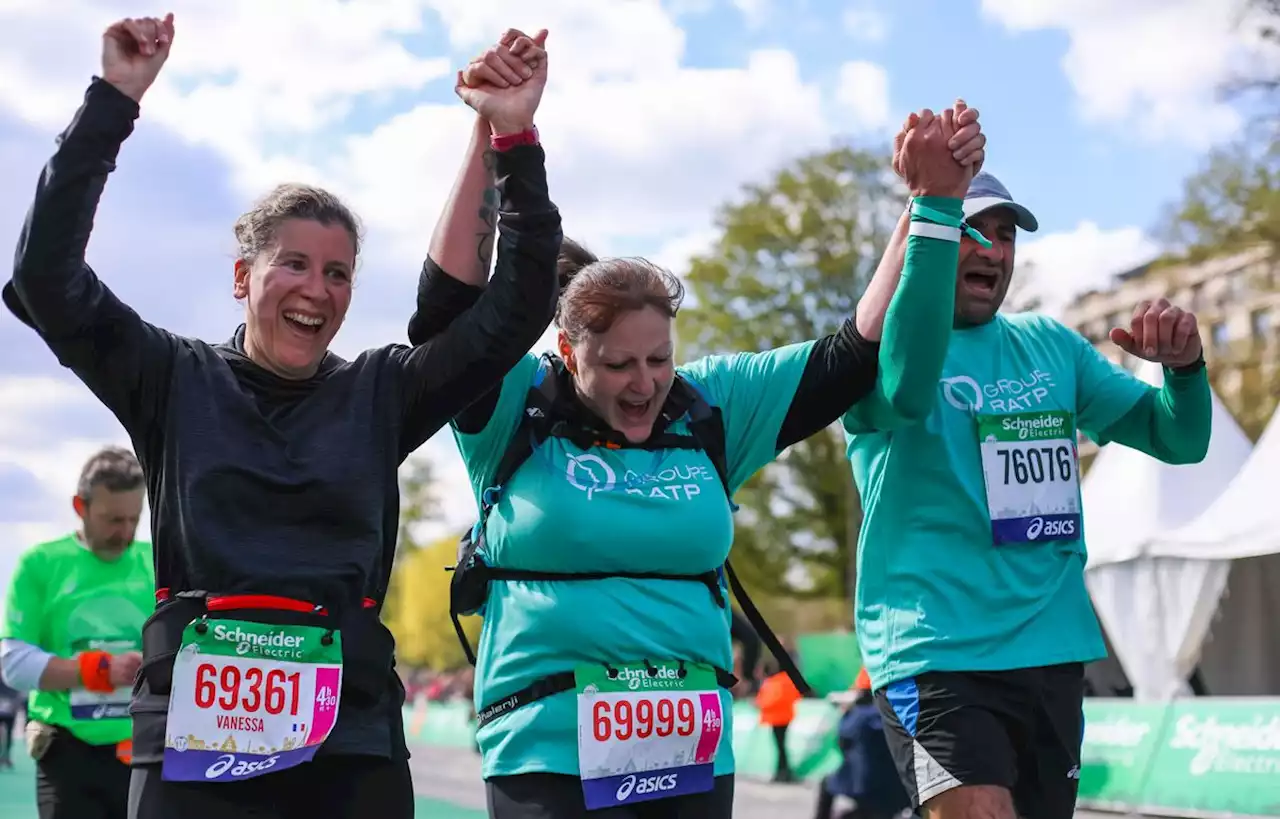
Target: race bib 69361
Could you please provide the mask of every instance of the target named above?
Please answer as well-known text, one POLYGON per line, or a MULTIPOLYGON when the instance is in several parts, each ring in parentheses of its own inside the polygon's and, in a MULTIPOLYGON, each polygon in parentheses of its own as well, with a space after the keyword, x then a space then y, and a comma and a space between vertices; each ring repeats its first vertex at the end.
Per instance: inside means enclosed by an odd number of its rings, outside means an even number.
POLYGON ((187 626, 174 665, 162 775, 165 780, 219 782, 247 779, 309 762, 337 721, 342 675, 340 635, 315 627, 267 625, 243 620, 197 621, 187 626))

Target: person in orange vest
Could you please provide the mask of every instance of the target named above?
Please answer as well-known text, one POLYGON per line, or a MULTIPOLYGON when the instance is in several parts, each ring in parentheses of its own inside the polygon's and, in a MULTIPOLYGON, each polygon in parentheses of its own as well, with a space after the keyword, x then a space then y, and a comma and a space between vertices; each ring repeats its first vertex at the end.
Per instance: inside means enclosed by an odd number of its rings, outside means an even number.
POLYGON ((761 724, 771 726, 777 748, 777 767, 772 781, 782 783, 794 782, 795 778, 790 768, 785 739, 788 727, 795 717, 795 704, 803 697, 789 675, 779 670, 776 662, 771 661, 767 667, 767 676, 761 685, 756 698, 756 704, 760 711, 761 724))

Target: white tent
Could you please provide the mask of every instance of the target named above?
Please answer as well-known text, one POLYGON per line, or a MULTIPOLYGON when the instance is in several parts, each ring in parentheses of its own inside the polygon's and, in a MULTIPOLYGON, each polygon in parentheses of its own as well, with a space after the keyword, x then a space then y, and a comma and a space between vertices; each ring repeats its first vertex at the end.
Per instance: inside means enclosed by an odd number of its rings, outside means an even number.
MULTIPOLYGON (((1138 699, 1162 699, 1187 692, 1186 680, 1199 662, 1201 649, 1230 569, 1226 563, 1196 554, 1165 553, 1161 548, 1168 535, 1203 514, 1241 470, 1250 456, 1251 443, 1215 395, 1213 399, 1212 434, 1206 459, 1194 465, 1173 466, 1119 444, 1107 445, 1098 455, 1082 485, 1085 537, 1089 552, 1086 580, 1094 606, 1138 699)), ((1146 363, 1137 376, 1157 387, 1163 382, 1160 366, 1146 363)))
POLYGON ((1193 521, 1178 530, 1162 534, 1153 545, 1153 551, 1169 559, 1207 564, 1222 579, 1194 604, 1199 608, 1216 611, 1216 621, 1203 645, 1200 667, 1208 690, 1214 695, 1280 695, 1280 644, 1276 631, 1280 616, 1280 412, 1273 417, 1246 464, 1213 504, 1193 521))

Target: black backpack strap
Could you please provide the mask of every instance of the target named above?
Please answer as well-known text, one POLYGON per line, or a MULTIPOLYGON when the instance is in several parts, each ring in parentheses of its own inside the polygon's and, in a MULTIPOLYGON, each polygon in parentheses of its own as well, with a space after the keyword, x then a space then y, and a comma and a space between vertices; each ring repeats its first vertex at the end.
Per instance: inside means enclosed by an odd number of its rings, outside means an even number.
MULTIPOLYGON (((474 560, 476 552, 482 542, 485 523, 489 512, 499 499, 507 484, 523 464, 551 433, 555 423, 553 411, 558 391, 557 360, 547 353, 540 357, 538 367, 527 392, 521 418, 496 469, 489 486, 484 489, 481 497, 480 512, 474 526, 460 538, 456 566, 448 570, 455 571, 454 584, 458 581, 465 564, 474 560)), ((460 644, 469 663, 475 667, 476 658, 459 619, 459 613, 451 602, 451 619, 460 644)))
MULTIPOLYGON (((720 478, 731 506, 736 513, 738 506, 733 502, 728 473, 726 435, 722 411, 709 403, 702 391, 694 382, 683 380, 693 394, 693 400, 688 411, 688 424, 691 433, 712 462, 720 478)), ((803 696, 811 696, 812 690, 789 653, 783 646, 740 582, 730 562, 726 560, 724 567, 729 585, 745 616, 762 642, 770 651, 781 668, 792 680, 803 696)))
MULTIPOLYGON (((553 414, 558 391, 558 375, 556 361, 550 354, 543 354, 540 358, 538 367, 528 391, 521 419, 491 480, 491 488, 486 490, 486 494, 500 493, 522 465, 551 433, 556 421, 553 414)), ((486 512, 490 500, 485 499, 486 512)))

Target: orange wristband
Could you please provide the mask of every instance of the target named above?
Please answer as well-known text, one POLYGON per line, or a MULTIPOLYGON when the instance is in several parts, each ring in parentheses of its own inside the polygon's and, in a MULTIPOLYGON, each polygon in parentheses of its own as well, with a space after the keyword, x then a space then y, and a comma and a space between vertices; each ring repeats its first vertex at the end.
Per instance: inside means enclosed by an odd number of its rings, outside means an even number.
POLYGON ((110 681, 110 665, 111 655, 103 651, 86 651, 78 655, 80 674, 82 682, 87 690, 102 693, 112 692, 114 688, 110 681))

